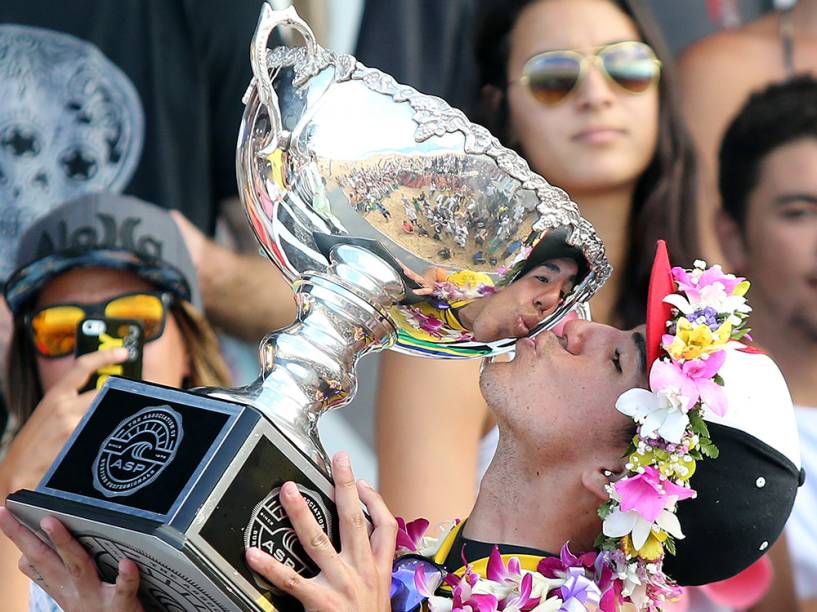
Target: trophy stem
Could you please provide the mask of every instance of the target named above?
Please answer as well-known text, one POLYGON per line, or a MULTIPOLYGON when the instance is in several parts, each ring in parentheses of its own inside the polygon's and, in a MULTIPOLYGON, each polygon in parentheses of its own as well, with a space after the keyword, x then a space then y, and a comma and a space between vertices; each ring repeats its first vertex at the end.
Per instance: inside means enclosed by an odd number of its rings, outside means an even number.
POLYGON ((318 436, 318 420, 324 412, 344 405, 353 399, 357 386, 355 369, 358 359, 365 354, 387 348, 395 342, 398 333, 387 313, 389 307, 403 298, 405 290, 399 274, 377 256, 357 246, 342 244, 332 248, 328 272, 303 274, 294 284, 298 313, 294 323, 265 337, 260 346, 261 376, 250 385, 236 389, 208 389, 204 392, 211 396, 251 405, 281 429, 328 477, 331 473, 329 460, 318 436))

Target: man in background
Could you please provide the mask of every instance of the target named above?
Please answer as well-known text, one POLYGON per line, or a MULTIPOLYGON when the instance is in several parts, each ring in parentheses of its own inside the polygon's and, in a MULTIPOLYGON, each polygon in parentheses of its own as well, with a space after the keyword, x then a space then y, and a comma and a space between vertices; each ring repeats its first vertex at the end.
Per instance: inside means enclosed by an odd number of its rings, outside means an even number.
MULTIPOLYGON (((736 272, 752 279, 752 336, 777 362, 789 386, 795 406, 801 440, 802 463, 807 473, 817 474, 817 297, 817 81, 808 76, 772 86, 752 96, 727 129, 720 151, 720 194, 723 205, 717 228, 724 254, 736 272)), ((810 478, 799 492, 787 532, 798 596, 808 610, 817 609, 817 563, 812 552, 817 548, 817 530, 813 519, 817 510, 817 480, 810 478)))

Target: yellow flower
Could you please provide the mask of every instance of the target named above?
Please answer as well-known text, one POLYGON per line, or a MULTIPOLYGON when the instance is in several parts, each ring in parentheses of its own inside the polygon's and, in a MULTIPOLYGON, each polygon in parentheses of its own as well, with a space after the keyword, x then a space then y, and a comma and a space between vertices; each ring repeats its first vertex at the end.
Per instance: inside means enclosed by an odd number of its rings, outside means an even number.
POLYGON ((676 334, 671 344, 665 348, 675 361, 681 359, 688 360, 700 359, 703 355, 719 351, 730 339, 732 327, 729 322, 724 323, 714 333, 705 323, 694 326, 686 319, 682 317, 678 321, 676 328, 676 334))
POLYGON ((622 541, 622 547, 625 554, 631 557, 638 556, 649 561, 654 561, 660 558, 663 553, 663 543, 668 537, 664 531, 655 532, 651 531, 646 541, 642 547, 636 551, 630 535, 625 536, 622 541))
POLYGON ((632 467, 631 471, 636 471, 640 467, 655 466, 659 471, 663 477, 668 478, 684 480, 689 480, 694 473, 696 468, 696 464, 694 460, 688 462, 684 461, 683 457, 676 455, 674 459, 670 453, 661 449, 653 449, 640 454, 637 452, 632 453, 628 458, 628 462, 632 467))
POLYGON ((750 287, 750 282, 745 280, 744 280, 735 287, 732 293, 733 296, 738 296, 742 297, 747 293, 750 287))

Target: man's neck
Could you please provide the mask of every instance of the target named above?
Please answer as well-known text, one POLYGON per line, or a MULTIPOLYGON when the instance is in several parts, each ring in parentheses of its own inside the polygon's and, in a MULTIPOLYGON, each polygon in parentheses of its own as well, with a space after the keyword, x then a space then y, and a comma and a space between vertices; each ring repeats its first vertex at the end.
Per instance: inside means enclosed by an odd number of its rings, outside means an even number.
POLYGON ((550 464, 536 469, 526 465, 500 446, 480 486, 479 495, 463 532, 464 537, 482 542, 523 546, 557 554, 567 541, 573 553, 591 550, 595 536, 601 528, 592 496, 583 488, 568 466, 550 464), (576 534, 594 534, 582 537, 576 534))
POLYGON ((753 341, 768 352, 780 368, 791 392, 793 401, 796 405, 817 407, 817 385, 813 384, 817 376, 817 345, 811 337, 787 322, 781 321, 779 314, 775 314, 763 301, 761 296, 754 299, 753 309, 750 319, 753 341))
MULTIPOLYGON (((616 190, 608 190, 604 192, 571 192, 571 197, 579 206, 580 212, 593 226, 604 244, 607 257, 616 272, 623 269, 630 239, 629 224, 634 185, 629 185, 616 190)), ((594 320, 603 323, 614 323, 614 308, 620 285, 620 274, 615 272, 593 299, 591 305, 594 320)))

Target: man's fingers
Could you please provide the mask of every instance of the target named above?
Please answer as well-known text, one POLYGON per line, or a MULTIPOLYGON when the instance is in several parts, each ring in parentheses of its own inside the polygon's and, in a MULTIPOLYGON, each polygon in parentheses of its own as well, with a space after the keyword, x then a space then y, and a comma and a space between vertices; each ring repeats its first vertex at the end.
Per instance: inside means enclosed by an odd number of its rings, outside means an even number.
POLYGON ((121 609, 123 610, 132 609, 137 596, 139 585, 139 573, 138 568, 133 561, 126 559, 121 559, 118 565, 118 574, 115 585, 115 591, 112 609, 117 610, 121 609))
POLYGON ((377 567, 381 571, 385 568, 391 568, 394 557, 398 527, 396 520, 389 510, 381 496, 366 481, 358 480, 357 487, 360 498, 366 506, 372 521, 374 529, 370 538, 371 550, 377 567))
POLYGON ((326 603, 321 596, 321 588, 312 581, 301 576, 291 568, 282 564, 258 548, 251 548, 246 551, 245 555, 248 563, 252 569, 263 576, 281 590, 297 598, 306 609, 322 607, 326 603))
POLYGON ((333 467, 332 471, 335 487, 335 498, 340 524, 341 552, 350 560, 359 571, 363 570, 372 561, 371 548, 369 544, 368 525, 360 506, 360 502, 349 456, 344 452, 339 452, 333 458, 333 467))
POLYGON ((301 544, 307 553, 320 569, 331 580, 344 579, 346 572, 345 565, 330 539, 319 525, 296 486, 294 482, 285 482, 279 494, 281 502, 291 522, 301 544))
POLYGON ((76 585, 78 591, 82 592, 86 590, 90 592, 94 589, 98 589, 100 582, 96 568, 88 553, 76 539, 72 536, 61 522, 53 517, 46 517, 40 522, 40 526, 54 545, 59 556, 67 572, 76 585))
POLYGON ((72 367, 55 386, 61 389, 71 389, 75 391, 81 388, 88 380, 91 373, 107 365, 116 363, 120 363, 126 360, 128 356, 128 350, 123 347, 119 347, 86 354, 81 356, 76 359, 72 367))
POLYGON ((35 565, 42 574, 52 582, 55 582, 64 575, 60 570, 62 562, 58 555, 34 533, 16 520, 6 508, 0 507, 0 529, 15 545, 21 552, 26 562, 21 564, 21 570, 25 570, 25 565, 35 565))

